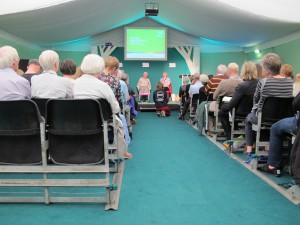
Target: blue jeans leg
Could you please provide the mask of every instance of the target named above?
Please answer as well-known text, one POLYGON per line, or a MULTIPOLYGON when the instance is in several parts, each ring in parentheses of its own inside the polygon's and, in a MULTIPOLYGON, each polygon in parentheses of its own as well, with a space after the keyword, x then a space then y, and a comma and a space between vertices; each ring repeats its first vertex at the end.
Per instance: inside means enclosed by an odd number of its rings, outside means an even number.
POLYGON ((295 118, 296 117, 290 117, 281 120, 272 125, 270 135, 270 146, 267 164, 274 167, 279 168, 280 168, 282 163, 283 137, 284 133, 288 132, 295 133, 297 132, 297 122, 295 118))

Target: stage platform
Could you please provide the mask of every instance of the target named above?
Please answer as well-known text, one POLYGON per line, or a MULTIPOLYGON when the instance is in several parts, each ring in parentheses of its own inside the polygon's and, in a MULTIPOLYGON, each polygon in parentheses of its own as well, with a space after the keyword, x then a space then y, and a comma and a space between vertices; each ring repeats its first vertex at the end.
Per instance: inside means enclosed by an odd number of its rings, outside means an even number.
MULTIPOLYGON (((139 102, 138 111, 139 111, 143 112, 142 111, 146 112, 147 111, 155 111, 155 106, 154 102, 139 102)), ((168 105, 171 111, 179 110, 180 106, 179 108, 179 102, 177 101, 173 102, 169 102, 168 105)))

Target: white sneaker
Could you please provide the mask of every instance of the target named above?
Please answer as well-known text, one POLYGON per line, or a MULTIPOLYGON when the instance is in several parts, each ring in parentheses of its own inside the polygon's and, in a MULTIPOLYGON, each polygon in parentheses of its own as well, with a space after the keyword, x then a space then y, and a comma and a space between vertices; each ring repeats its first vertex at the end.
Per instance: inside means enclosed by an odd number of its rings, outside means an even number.
POLYGON ((164 117, 166 116, 165 113, 166 112, 162 110, 161 112, 161 116, 164 117))

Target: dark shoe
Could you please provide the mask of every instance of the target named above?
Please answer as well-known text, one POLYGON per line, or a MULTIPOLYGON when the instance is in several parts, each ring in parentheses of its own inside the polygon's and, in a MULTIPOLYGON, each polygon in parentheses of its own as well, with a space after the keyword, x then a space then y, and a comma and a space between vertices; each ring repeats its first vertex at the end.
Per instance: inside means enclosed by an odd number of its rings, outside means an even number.
POLYGON ((178 119, 180 120, 184 120, 184 118, 181 114, 178 119))
POLYGON ((281 176, 281 172, 280 169, 274 168, 275 169, 270 169, 268 165, 264 165, 264 166, 257 169, 267 173, 271 174, 277 177, 280 177, 281 176))

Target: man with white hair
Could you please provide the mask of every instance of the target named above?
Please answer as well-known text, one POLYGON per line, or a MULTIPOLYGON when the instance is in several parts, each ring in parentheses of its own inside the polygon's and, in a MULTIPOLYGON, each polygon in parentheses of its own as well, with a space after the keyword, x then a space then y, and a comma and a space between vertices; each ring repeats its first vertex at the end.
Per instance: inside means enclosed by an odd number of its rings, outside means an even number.
POLYGON ((42 67, 44 71, 41 75, 37 76, 33 76, 31 79, 31 94, 33 98, 73 98, 73 85, 70 79, 61 77, 56 74, 59 68, 59 58, 58 54, 54 51, 50 50, 45 50, 47 51, 43 51, 39 57, 39 62, 42 67))
POLYGON ((20 76, 16 72, 18 71, 19 63, 20 57, 19 59, 18 53, 16 49, 10 46, 4 46, 0 48, 0 100, 11 100, 30 99, 31 95, 30 84, 26 79, 20 76))

